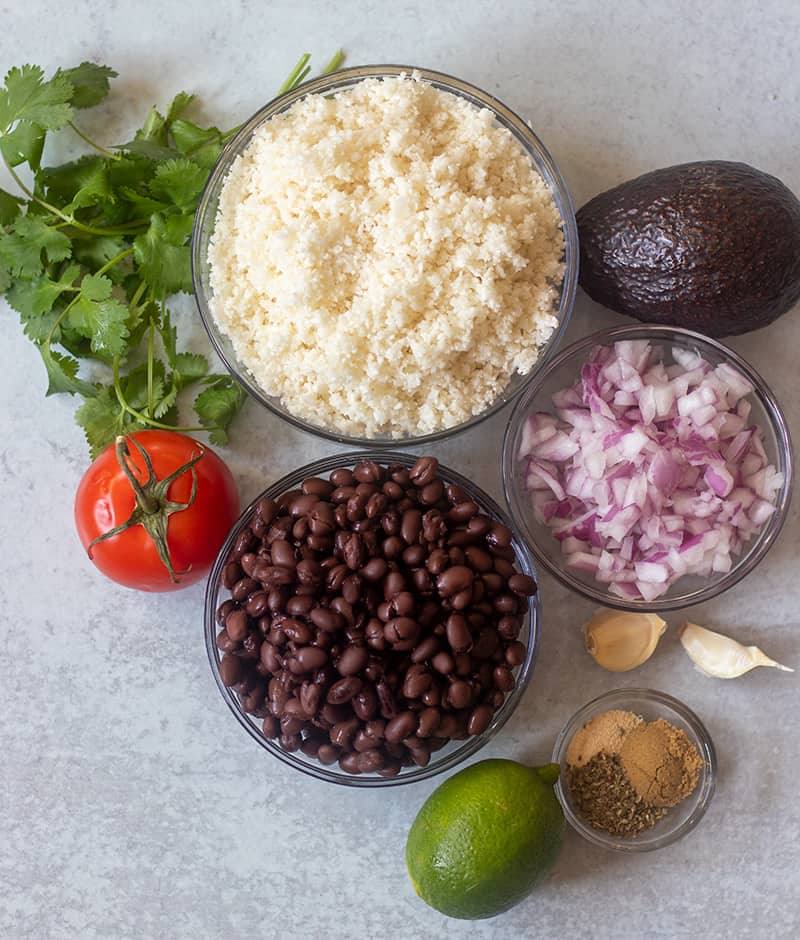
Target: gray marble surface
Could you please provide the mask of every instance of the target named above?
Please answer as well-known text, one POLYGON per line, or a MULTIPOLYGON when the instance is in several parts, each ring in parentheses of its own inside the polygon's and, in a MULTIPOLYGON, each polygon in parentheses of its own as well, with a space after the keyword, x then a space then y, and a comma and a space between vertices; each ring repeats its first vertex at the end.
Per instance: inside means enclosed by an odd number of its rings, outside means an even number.
MULTIPOLYGON (((708 724, 720 756, 719 790, 702 825, 684 841, 645 857, 606 854, 570 834, 551 879, 525 902, 496 920, 471 925, 443 918, 416 899, 404 870, 403 849, 407 828, 435 782, 381 792, 355 792, 303 779, 260 751, 228 714, 211 679, 202 642, 200 586, 169 596, 137 595, 104 581, 81 553, 72 523, 72 498, 88 456, 68 397, 45 398, 42 364, 4 303, 0 317, 0 417, 2 504, 0 795, 0 936, 12 940, 131 940, 141 938, 235 938, 644 937, 788 938, 800 935, 800 759, 793 717, 800 701, 797 676, 762 670, 727 684, 693 672, 676 639, 677 615, 655 658, 638 671, 617 678, 597 668, 582 649, 580 629, 591 607, 544 577, 545 628, 541 656, 531 685, 512 721, 482 754, 545 761, 560 726, 585 700, 617 685, 652 685, 686 700, 708 724)), ((0 66, 31 61, 53 69, 91 58, 120 71, 110 103, 85 117, 85 127, 107 142, 123 137, 152 102, 165 103, 180 88, 199 92, 204 116, 232 126, 268 99, 302 50, 322 61, 341 43, 351 63, 408 62, 455 73, 496 94, 531 120, 563 170, 578 206, 596 192, 647 169, 692 159, 729 158, 752 162, 800 192, 800 80, 797 65, 798 7, 791 3, 501 2, 318 2, 78 0, 67 6, 43 0, 0 1, 0 66)), ((800 666, 797 561, 800 543, 797 500, 784 534, 762 567, 736 589, 688 616, 762 645, 776 658, 800 666)), ((226 453, 246 500, 288 470, 336 448, 295 431, 249 403, 226 453)), ((771 327, 731 342, 769 379, 800 441, 800 310, 771 327)), ((506 412, 486 425, 431 450, 500 496, 498 454, 506 412)), ((580 295, 570 336, 615 319, 580 295)), ((179 304, 197 349, 206 344, 188 300, 179 304)), ((63 157, 74 143, 65 139, 50 154, 63 157)))

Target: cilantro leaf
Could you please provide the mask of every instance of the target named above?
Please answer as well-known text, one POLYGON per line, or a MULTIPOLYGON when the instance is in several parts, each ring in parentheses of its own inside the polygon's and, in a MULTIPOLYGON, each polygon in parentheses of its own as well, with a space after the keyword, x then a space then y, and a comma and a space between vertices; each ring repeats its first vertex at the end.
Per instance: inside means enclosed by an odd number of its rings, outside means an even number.
POLYGON ((12 68, 5 77, 5 88, 0 90, 0 130, 6 131, 17 119, 37 124, 49 130, 56 130, 67 124, 72 118, 73 110, 69 103, 73 94, 73 86, 63 75, 56 75, 49 82, 44 82, 44 71, 38 66, 25 65, 20 68, 12 68))
POLYGON ((178 119, 172 125, 170 129, 176 148, 185 156, 190 157, 193 162, 202 167, 207 171, 211 169, 218 159, 223 147, 222 134, 217 127, 204 128, 183 119, 178 119))
POLYGON ((245 392, 230 376, 214 375, 209 377, 207 387, 195 398, 194 407, 201 424, 210 429, 210 442, 217 445, 226 445, 228 441, 228 427, 246 400, 245 392))
POLYGON ((9 225, 19 214, 23 200, 9 193, 4 190, 0 189, 0 226, 9 225))
MULTIPOLYGON (((79 239, 73 242, 73 258, 87 268, 96 270, 102 267, 119 254, 126 247, 126 243, 121 236, 97 236, 93 238, 79 239)), ((113 266, 106 275, 116 282, 121 280, 126 276, 124 270, 117 266, 113 266)))
POLYGON ((76 423, 83 429, 90 451, 91 459, 96 458, 100 452, 113 442, 118 434, 142 429, 144 424, 135 419, 125 411, 117 398, 113 388, 109 386, 101 386, 93 389, 93 397, 88 398, 75 413, 76 423))
POLYGON ((40 336, 34 321, 51 312, 55 303, 64 292, 77 290, 73 285, 80 272, 79 265, 69 265, 56 281, 44 274, 32 280, 18 278, 7 292, 7 299, 10 305, 20 313, 22 321, 26 326, 26 334, 37 341, 43 341, 48 333, 40 336))
POLYGON ((38 276, 44 268, 43 254, 50 263, 65 260, 71 254, 71 243, 69 238, 62 233, 49 227, 39 217, 28 215, 17 217, 10 231, 0 236, 0 266, 7 268, 14 277, 32 278, 38 276))
POLYGON ((195 95, 184 92, 179 92, 173 99, 168 109, 166 117, 166 124, 171 127, 172 123, 182 115, 195 98, 195 95))
POLYGON ((77 377, 79 365, 78 360, 55 351, 46 346, 39 346, 40 351, 46 370, 48 379, 47 396, 63 392, 71 394, 78 394, 88 397, 95 396, 95 387, 77 377))
MULTIPOLYGON (((138 411, 147 412, 150 406, 148 387, 148 374, 147 363, 142 363, 121 378, 121 387, 126 401, 134 409, 138 411)), ((167 382, 165 366, 161 360, 154 358, 152 366, 153 377, 152 386, 153 399, 152 403, 154 407, 163 399, 167 382)))
POLYGON ((73 91, 71 102, 75 108, 88 108, 96 105, 105 98, 109 90, 109 79, 117 77, 118 73, 114 70, 108 67, 84 61, 79 66, 65 70, 58 69, 55 77, 62 76, 72 85, 73 91))
POLYGON ((178 214, 174 213, 166 214, 165 229, 165 236, 167 243, 175 245, 188 245, 192 233, 194 222, 194 213, 178 214))
POLYGON ((93 206, 106 201, 115 202, 115 196, 108 174, 107 160, 98 156, 89 156, 54 168, 43 170, 40 178, 45 187, 48 200, 69 213, 73 213, 78 209, 93 206))
POLYGON ((175 239, 170 240, 165 217, 160 213, 154 213, 147 231, 134 240, 134 257, 139 267, 139 273, 158 298, 182 291, 187 293, 192 291, 190 252, 188 245, 174 244, 175 239))
POLYGON ((171 159, 180 156, 178 152, 165 144, 161 144, 155 141, 144 139, 134 139, 134 140, 120 146, 115 149, 121 150, 133 155, 145 158, 151 161, 162 161, 171 159))
POLYGON ((173 369, 180 377, 180 383, 181 387, 192 382, 201 380, 207 375, 209 367, 207 358, 203 355, 184 352, 177 355, 172 363, 173 369))
POLYGON ((148 195, 142 194, 130 187, 126 186, 119 187, 118 192, 122 199, 136 207, 139 212, 150 215, 156 212, 161 212, 170 208, 168 203, 148 195))
POLYGON ((193 212, 197 205, 198 198, 204 187, 208 176, 207 172, 187 158, 168 160, 159 166, 150 185, 150 191, 155 197, 174 204, 183 212, 193 212))
POLYGON ((177 357, 177 329, 172 323, 169 310, 165 307, 161 316, 157 323, 157 328, 169 363, 171 368, 175 369, 177 357))
POLYGON ((143 126, 135 133, 135 140, 151 142, 166 147, 168 144, 168 139, 166 125, 166 120, 162 114, 153 106, 148 113, 147 117, 143 126))
POLYGON ((112 298, 112 281, 104 275, 86 275, 81 282, 81 292, 79 298, 71 308, 67 317, 70 327, 75 330, 90 341, 92 352, 104 357, 123 357, 127 350, 127 339, 129 335, 128 322, 129 310, 126 305, 112 298))
POLYGON ((39 124, 33 123, 20 122, 13 131, 0 136, 0 152, 5 160, 11 167, 15 167, 23 163, 27 162, 33 170, 39 170, 46 132, 39 124))

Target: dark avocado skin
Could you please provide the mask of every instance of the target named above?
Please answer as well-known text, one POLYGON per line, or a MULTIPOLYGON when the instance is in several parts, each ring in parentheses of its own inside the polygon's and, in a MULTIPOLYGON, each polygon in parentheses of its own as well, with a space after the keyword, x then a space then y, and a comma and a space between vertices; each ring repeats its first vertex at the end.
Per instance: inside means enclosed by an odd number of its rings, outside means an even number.
POLYGON ((682 326, 716 337, 739 334, 765 326, 790 309, 800 298, 800 202, 781 181, 746 164, 722 161, 707 161, 678 165, 653 171, 594 197, 576 213, 580 240, 580 284, 591 298, 609 308, 646 322, 682 326))

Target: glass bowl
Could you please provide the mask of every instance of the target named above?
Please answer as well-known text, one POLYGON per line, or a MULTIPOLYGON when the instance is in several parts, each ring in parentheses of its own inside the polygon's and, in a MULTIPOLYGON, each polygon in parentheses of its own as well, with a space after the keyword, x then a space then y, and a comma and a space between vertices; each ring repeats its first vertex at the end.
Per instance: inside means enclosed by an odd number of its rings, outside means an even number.
POLYGON ((581 836, 598 846, 617 851, 630 853, 651 851, 673 843, 685 835, 696 826, 704 814, 715 790, 717 769, 714 745, 707 730, 696 714, 683 703, 671 696, 656 690, 631 688, 610 691, 591 701, 576 712, 561 731, 555 743, 552 760, 560 765, 562 774, 556 785, 556 792, 568 822, 581 836), (700 754, 703 764, 695 790, 683 801, 668 809, 666 814, 650 829, 629 837, 615 836, 593 827, 585 821, 574 804, 568 787, 565 782, 567 750, 574 734, 596 715, 614 709, 630 711, 649 721, 661 718, 685 732, 700 754))
POLYGON ((654 325, 635 325, 601 330, 568 346, 546 364, 514 405, 504 437, 502 463, 503 484, 511 515, 540 565, 569 588, 605 607, 653 612, 668 611, 703 603, 731 588, 756 567, 777 539, 787 517, 793 485, 793 452, 787 422, 773 394, 762 377, 735 352, 717 341, 686 329, 654 325), (567 567, 559 543, 546 525, 535 519, 524 477, 524 463, 517 456, 526 419, 531 412, 553 411, 551 394, 574 383, 593 346, 624 340, 646 340, 663 346, 665 363, 669 364, 671 347, 697 351, 713 365, 728 363, 744 375, 755 388, 749 399, 752 406, 750 421, 762 428, 767 457, 784 476, 784 483, 777 495, 776 510, 769 520, 734 559, 731 571, 712 574, 709 578, 686 575, 676 581, 664 595, 652 601, 620 598, 594 579, 592 574, 567 567))
POLYGON ((294 426, 327 439, 351 445, 378 444, 385 446, 420 445, 443 439, 471 427, 495 413, 528 386, 564 333, 572 310, 578 276, 578 235, 571 198, 560 172, 544 146, 525 121, 491 95, 464 81, 440 72, 397 65, 378 65, 345 69, 308 82, 278 97, 254 114, 228 143, 210 175, 196 214, 191 247, 193 286, 200 314, 213 347, 231 374, 254 399, 294 426), (503 393, 483 412, 458 425, 427 434, 397 438, 384 436, 370 438, 347 435, 330 428, 310 423, 291 413, 278 398, 266 394, 237 356, 229 337, 217 326, 210 308, 211 290, 208 248, 214 228, 221 189, 232 163, 248 146, 254 133, 264 122, 310 94, 332 95, 369 78, 395 76, 414 71, 436 88, 463 98, 478 108, 490 109, 497 124, 510 130, 550 188, 561 217, 565 244, 565 272, 556 314, 558 325, 548 340, 541 348, 537 362, 527 375, 514 374, 503 393))
MULTIPOLYGON (((528 599, 528 610, 518 638, 528 646, 525 660, 514 671, 516 684, 483 733, 463 740, 452 740, 440 750, 432 753, 430 763, 424 767, 403 767, 397 776, 384 778, 376 774, 349 774, 334 765, 326 765, 300 752, 287 752, 262 732, 260 719, 245 712, 235 691, 223 684, 220 673, 221 655, 216 643, 217 631, 216 610, 229 593, 222 585, 222 573, 240 531, 248 525, 254 514, 256 505, 262 497, 275 498, 298 485, 307 477, 326 475, 338 468, 351 467, 361 459, 371 459, 383 464, 413 465, 419 457, 397 452, 372 450, 361 452, 349 452, 326 458, 297 469, 266 489, 243 511, 220 550, 207 583, 204 618, 205 641, 210 666, 221 695, 241 726, 260 746, 286 764, 320 780, 353 787, 390 787, 428 779, 454 767, 477 752, 504 725, 519 703, 531 678, 539 649, 541 625, 541 601, 539 592, 528 599)), ((491 497, 459 473, 440 465, 439 474, 442 480, 460 485, 483 510, 509 527, 512 531, 516 565, 519 571, 537 580, 535 565, 528 549, 505 514, 491 497)))

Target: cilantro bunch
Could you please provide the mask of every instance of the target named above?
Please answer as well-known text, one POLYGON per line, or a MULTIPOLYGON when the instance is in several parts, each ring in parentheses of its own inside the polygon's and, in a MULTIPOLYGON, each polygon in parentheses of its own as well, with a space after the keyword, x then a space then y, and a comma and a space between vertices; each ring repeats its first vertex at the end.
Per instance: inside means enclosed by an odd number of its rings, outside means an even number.
MULTIPOLYGON (((40 67, 27 65, 9 70, 0 93, 0 154, 21 195, 0 190, 0 291, 19 314, 26 335, 38 346, 47 375, 47 394, 68 393, 83 398, 76 415, 94 457, 119 434, 145 428, 209 431, 211 443, 226 444, 228 427, 245 400, 242 390, 228 375, 210 374, 207 357, 179 350, 177 332, 165 302, 170 295, 192 291, 189 248, 195 210, 212 166, 237 128, 227 132, 193 123, 186 116, 194 96, 178 93, 164 114, 153 107, 131 141, 107 148, 89 139, 74 122, 76 110, 92 107, 105 98, 115 71, 86 61, 75 68, 59 70, 47 81, 40 67), (46 134, 69 127, 93 152, 60 166, 44 167, 41 163, 46 134), (179 395, 192 386, 198 426, 182 427, 178 424, 179 395), (94 360, 91 380, 81 375, 81 360, 94 360), (26 165, 33 182, 28 186, 16 168, 26 165), (93 381, 99 372, 107 381, 93 381)), ((310 71, 305 54, 282 87, 281 93, 299 84, 310 71)), ((338 52, 324 72, 338 69, 343 57, 338 52)))

